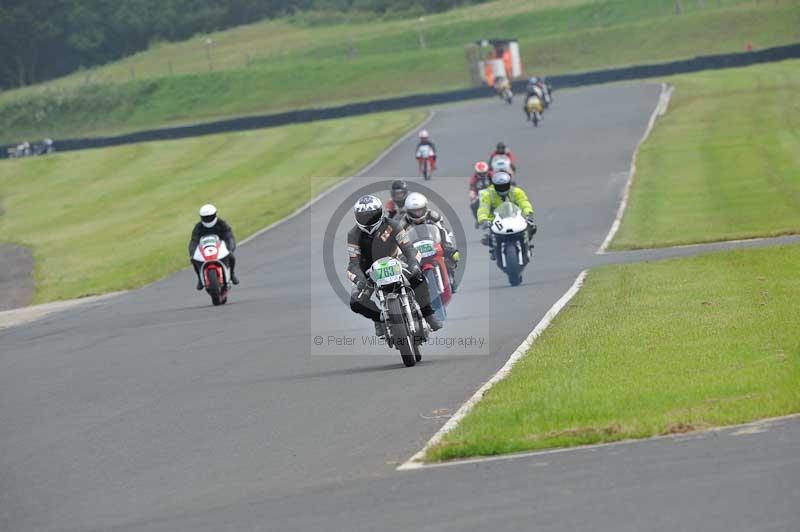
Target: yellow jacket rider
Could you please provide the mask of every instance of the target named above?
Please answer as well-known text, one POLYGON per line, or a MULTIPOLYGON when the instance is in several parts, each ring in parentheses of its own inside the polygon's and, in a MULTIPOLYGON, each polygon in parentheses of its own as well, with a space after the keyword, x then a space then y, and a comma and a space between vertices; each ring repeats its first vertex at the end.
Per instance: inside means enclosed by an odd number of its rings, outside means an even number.
POLYGON ((532 205, 526 194, 521 188, 512 185, 512 178, 507 172, 495 172, 492 177, 492 185, 481 192, 480 203, 477 213, 477 221, 484 228, 488 228, 493 219, 493 213, 503 202, 507 200, 518 206, 521 210, 523 215, 527 218, 529 226, 533 229, 532 233, 535 233, 535 225, 533 219, 534 210, 532 205))

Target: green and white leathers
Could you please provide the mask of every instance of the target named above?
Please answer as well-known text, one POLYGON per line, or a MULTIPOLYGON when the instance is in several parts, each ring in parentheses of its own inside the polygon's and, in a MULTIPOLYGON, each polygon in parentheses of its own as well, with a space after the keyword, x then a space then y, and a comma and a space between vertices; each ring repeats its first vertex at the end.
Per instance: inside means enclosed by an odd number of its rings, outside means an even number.
MULTIPOLYGON (((477 219, 478 223, 493 221, 493 213, 506 199, 500 195, 493 184, 481 192, 480 201, 480 205, 477 212, 477 219)), ((508 200, 517 205, 521 210, 523 215, 526 216, 533 214, 534 210, 532 205, 526 194, 521 188, 511 185, 507 195, 508 200)))

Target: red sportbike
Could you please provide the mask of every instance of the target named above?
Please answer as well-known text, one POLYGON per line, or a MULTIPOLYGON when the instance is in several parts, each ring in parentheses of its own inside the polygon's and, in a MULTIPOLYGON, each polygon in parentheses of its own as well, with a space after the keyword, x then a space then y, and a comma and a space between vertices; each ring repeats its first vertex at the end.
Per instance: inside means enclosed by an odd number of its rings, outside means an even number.
POLYGON ((432 176, 432 173, 435 167, 435 154, 433 149, 431 146, 423 144, 417 148, 415 156, 418 162, 420 171, 422 174, 425 180, 430 180, 432 176))
POLYGON ((231 287, 230 276, 230 269, 226 259, 230 254, 224 241, 215 235, 209 235, 201 238, 193 256, 193 260, 202 263, 200 270, 203 284, 205 289, 211 298, 213 305, 224 305, 227 301, 228 293, 231 287))
POLYGON ((440 320, 444 321, 446 317, 446 308, 452 297, 451 281, 449 277, 444 255, 444 250, 439 227, 432 224, 421 224, 409 227, 408 231, 414 246, 421 255, 420 266, 427 283, 431 298, 431 305, 440 320))

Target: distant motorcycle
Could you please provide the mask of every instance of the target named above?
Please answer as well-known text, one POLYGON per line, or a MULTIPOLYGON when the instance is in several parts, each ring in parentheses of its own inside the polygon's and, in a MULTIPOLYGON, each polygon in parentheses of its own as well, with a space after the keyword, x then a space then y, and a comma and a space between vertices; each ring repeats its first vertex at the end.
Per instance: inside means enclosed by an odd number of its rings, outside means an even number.
POLYGON ((413 366, 422 359, 420 347, 429 338, 429 330, 420 309, 410 285, 403 272, 403 263, 397 259, 389 257, 384 257, 374 262, 368 271, 370 285, 367 290, 374 289, 378 299, 381 313, 381 320, 386 327, 386 339, 389 346, 399 350, 404 365, 408 367, 413 366))
POLYGON ((544 108, 541 98, 534 94, 530 96, 526 102, 526 113, 528 121, 531 121, 534 127, 538 127, 538 123, 542 120, 542 115, 544 108))
POLYGON ((422 224, 409 227, 408 231, 414 246, 421 256, 420 266, 427 283, 431 297, 431 305, 437 316, 443 322, 446 318, 446 308, 452 297, 452 288, 445 260, 444 250, 440 228, 432 224, 422 224))
POLYGON ((489 244, 491 257, 502 271, 507 274, 510 285, 516 286, 522 283, 522 271, 532 259, 532 253, 528 234, 528 224, 519 207, 509 201, 505 201, 495 210, 494 219, 490 227, 490 234, 486 235, 484 241, 489 244))
POLYGON ((511 104, 513 101, 513 94, 511 84, 506 78, 502 80, 497 82, 495 86, 495 90, 498 96, 506 102, 506 103, 511 104))
POLYGON ((216 306, 225 304, 231 287, 229 267, 224 259, 230 254, 224 241, 215 235, 208 235, 201 238, 193 256, 193 260, 202 263, 200 270, 204 288, 211 298, 213 305, 216 306))
POLYGON ((434 164, 434 158, 435 154, 431 146, 423 144, 424 145, 419 146, 415 155, 419 165, 422 174, 425 180, 430 180, 432 176, 432 171, 434 164))

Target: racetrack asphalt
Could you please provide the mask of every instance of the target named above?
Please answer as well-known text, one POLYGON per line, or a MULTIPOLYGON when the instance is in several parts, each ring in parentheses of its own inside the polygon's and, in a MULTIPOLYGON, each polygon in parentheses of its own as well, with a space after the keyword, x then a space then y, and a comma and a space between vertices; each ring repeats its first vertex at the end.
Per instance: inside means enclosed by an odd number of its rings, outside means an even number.
MULTIPOLYGON (((659 96, 659 85, 601 86, 555 94, 558 99, 539 130, 527 125, 516 102, 512 108, 495 99, 440 108, 428 127, 439 149, 440 169, 429 186, 456 210, 466 230, 466 271, 440 337, 455 341, 423 348, 425 359, 416 368, 402 369, 398 355, 382 346, 335 345, 341 339, 371 335, 371 326, 336 298, 320 261, 321 234, 333 212, 358 188, 392 177, 414 174, 413 138, 397 146, 366 176, 352 179, 301 214, 238 249, 241 282, 225 307, 213 308, 205 294, 193 291, 193 274, 187 270, 137 291, 0 332, 0 531, 106 530, 512 530, 536 528, 550 530, 787 530, 798 521, 800 423, 786 421, 761 432, 738 435, 726 432, 559 454, 407 472, 396 471, 505 360, 583 269, 607 258, 594 255, 612 222, 633 152, 659 96), (511 288, 480 247, 468 208, 466 177, 476 159, 483 157, 502 139, 519 155, 519 182, 529 191, 537 211, 536 259, 520 287, 511 288), (483 347, 458 347, 457 339, 484 338, 483 347)), ((343 272, 345 221, 332 227, 338 237, 332 264, 343 272)))

